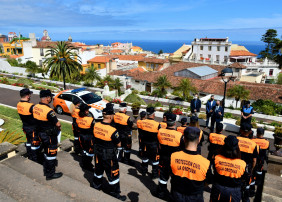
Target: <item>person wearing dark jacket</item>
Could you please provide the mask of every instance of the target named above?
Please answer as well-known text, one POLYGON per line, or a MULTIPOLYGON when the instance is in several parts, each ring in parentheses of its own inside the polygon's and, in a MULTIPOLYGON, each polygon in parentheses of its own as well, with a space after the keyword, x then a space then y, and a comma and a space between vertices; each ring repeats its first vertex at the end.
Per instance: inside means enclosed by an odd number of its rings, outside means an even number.
POLYGON ((221 122, 223 118, 224 114, 223 109, 220 105, 220 101, 218 100, 217 99, 216 104, 212 109, 213 112, 211 118, 211 126, 210 131, 212 132, 214 131, 214 127, 215 123, 217 124, 221 122))
POLYGON ((215 105, 216 107, 216 101, 214 99, 214 95, 211 95, 210 101, 209 99, 206 105, 206 127, 208 127, 210 118, 211 118, 213 111, 214 110, 212 110, 215 105))
POLYGON ((198 97, 198 94, 195 94, 193 100, 192 100, 190 105, 191 109, 191 113, 194 114, 194 113, 198 116, 199 113, 201 108, 201 101, 198 97))

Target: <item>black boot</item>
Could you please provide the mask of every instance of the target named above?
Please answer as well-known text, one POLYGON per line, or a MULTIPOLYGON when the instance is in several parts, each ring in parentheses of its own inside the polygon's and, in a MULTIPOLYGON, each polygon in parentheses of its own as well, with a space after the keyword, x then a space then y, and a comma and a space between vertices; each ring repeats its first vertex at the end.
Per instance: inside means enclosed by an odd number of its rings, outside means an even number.
POLYGON ((131 151, 132 150, 126 150, 126 152, 124 152, 124 163, 131 166, 134 166, 134 162, 130 159, 131 151))
POLYGON ((95 173, 94 172, 93 183, 92 181, 93 188, 100 191, 102 188, 102 178, 99 178, 95 177, 95 173))
POLYGON ((82 158, 83 160, 82 159, 83 163, 82 168, 92 172, 94 171, 93 164, 91 163, 92 161, 92 157, 84 155, 82 158))
POLYGON ((152 165, 152 174, 151 178, 154 179, 156 179, 158 176, 158 165, 152 165))
MULTIPOLYGON (((32 160, 32 155, 31 146, 26 146, 26 150, 27 156, 28 159, 32 160)), ((26 142, 26 144, 27 144, 27 143, 26 142)), ((29 142, 29 144, 30 144, 30 143, 29 142)))
POLYGON ((164 200, 169 196, 169 192, 167 188, 167 184, 163 184, 159 182, 159 184, 157 188, 156 193, 157 197, 164 200))
POLYGON ((80 140, 74 140, 74 150, 75 154, 78 154, 76 155, 81 154, 81 147, 79 141, 80 140))
POLYGON ((141 173, 144 177, 147 173, 148 171, 148 162, 143 162, 142 160, 141 167, 141 173))
POLYGON ((113 185, 110 185, 111 188, 110 195, 122 201, 125 201, 127 197, 124 195, 120 195, 120 184, 119 182, 113 185))
POLYGON ((61 172, 57 173, 55 173, 55 166, 57 165, 57 161, 56 159, 52 160, 47 160, 47 158, 45 162, 46 174, 46 180, 50 180, 55 179, 62 177, 63 174, 61 172))

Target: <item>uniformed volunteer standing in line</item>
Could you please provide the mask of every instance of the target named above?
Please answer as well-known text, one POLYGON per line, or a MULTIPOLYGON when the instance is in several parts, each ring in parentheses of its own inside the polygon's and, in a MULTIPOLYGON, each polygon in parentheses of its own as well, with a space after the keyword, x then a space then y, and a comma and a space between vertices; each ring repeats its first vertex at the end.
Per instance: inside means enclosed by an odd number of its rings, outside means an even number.
POLYGON ((226 136, 222 134, 223 129, 223 125, 224 124, 220 123, 216 125, 216 133, 210 133, 209 135, 209 139, 210 145, 208 147, 209 152, 208 155, 208 160, 212 161, 210 162, 212 163, 214 162, 214 158, 218 153, 218 152, 224 144, 224 139, 225 141, 226 136))
POLYGON ((167 128, 165 129, 163 128, 159 129, 158 135, 159 147, 159 152, 160 156, 159 163, 159 183, 157 189, 157 196, 160 198, 164 199, 168 197, 169 196, 169 192, 167 188, 167 184, 169 177, 171 169, 170 168, 170 157, 173 152, 180 151, 180 145, 181 139, 183 142, 182 136, 183 136, 181 132, 175 130, 176 124, 176 115, 171 113, 166 114, 167 122, 167 128))
POLYGON ((89 110, 91 107, 84 103, 80 105, 80 109, 78 117, 76 120, 77 127, 77 131, 79 135, 79 140, 82 150, 82 167, 91 171, 93 171, 93 164, 91 163, 94 155, 94 144, 93 140, 94 140, 93 134, 93 130, 94 124, 95 123, 94 118, 88 116, 89 114, 89 110))
POLYGON ((190 127, 195 127, 199 128, 200 132, 200 141, 197 148, 198 153, 201 154, 201 150, 202 142, 204 142, 204 137, 203 132, 200 128, 198 120, 198 117, 196 115, 192 115, 190 118, 189 128, 190 127))
POLYGON ((147 112, 143 111, 141 112, 140 113, 140 118, 141 119, 137 120, 137 122, 138 136, 139 148, 138 156, 141 157, 142 157, 143 152, 142 149, 143 148, 142 143, 142 132, 143 134, 142 127, 142 120, 145 120, 146 118, 146 113, 147 112))
POLYGON ((265 160, 267 163, 268 157, 269 146, 269 142, 267 139, 263 138, 264 134, 264 129, 262 128, 257 128, 257 134, 256 138, 252 139, 259 147, 259 153, 256 166, 256 184, 261 186, 262 182, 263 167, 265 160))
POLYGON ((146 109, 147 115, 147 119, 143 120, 142 123, 142 128, 143 132, 142 136, 142 143, 143 149, 142 147, 143 154, 141 167, 141 171, 143 176, 148 172, 148 168, 149 160, 153 161, 152 162, 152 179, 157 178, 158 176, 159 155, 158 154, 158 139, 157 137, 159 129, 161 128, 160 123, 154 120, 155 116, 155 110, 153 107, 149 107, 146 109))
POLYGON ((117 130, 119 134, 121 142, 121 149, 119 152, 118 160, 123 162, 126 164, 131 164, 132 166, 132 163, 130 159, 132 142, 132 134, 133 120, 132 122, 129 115, 126 115, 127 109, 127 104, 125 103, 120 103, 119 108, 119 112, 118 112, 114 115, 114 119, 115 127, 117 130))
POLYGON ((111 124, 114 118, 114 110, 112 106, 108 105, 103 110, 103 121, 95 124, 93 129, 94 137, 94 151, 95 155, 94 158, 95 165, 93 183, 93 187, 98 190, 102 190, 102 177, 105 170, 110 186, 110 195, 122 201, 126 200, 126 196, 120 195, 119 166, 117 156, 117 148, 121 147, 121 143, 119 137, 119 135, 116 128, 112 127, 111 124))
POLYGON ((247 123, 243 123, 244 124, 241 124, 240 134, 241 132, 240 137, 237 137, 239 141, 239 146, 241 153, 241 159, 245 161, 247 165, 247 169, 246 169, 248 176, 244 186, 242 190, 243 191, 242 200, 243 202, 248 201, 249 201, 249 196, 253 196, 255 191, 254 170, 256 164, 258 153, 258 149, 256 143, 250 139, 249 138, 249 133, 250 135, 252 131, 251 129, 251 125, 247 123))
POLYGON ((79 99, 78 98, 74 98, 74 99, 70 108, 71 115, 73 119, 72 128, 73 128, 74 140, 74 150, 76 154, 79 154, 81 151, 81 147, 79 141, 79 135, 78 135, 76 119, 78 118, 80 109, 79 108, 79 107, 81 103, 79 99))
POLYGON ((203 202, 204 200, 203 198, 204 184, 207 178, 208 182, 211 177, 211 173, 210 164, 209 160, 198 154, 197 150, 197 146, 200 140, 200 130, 196 127, 187 127, 184 132, 184 139, 185 149, 182 151, 172 153, 171 158, 171 168, 172 172, 171 181, 171 193, 173 200, 178 202, 185 201, 190 201, 203 202))
POLYGON ((180 120, 181 126, 177 127, 177 131, 182 132, 180 133, 184 134, 184 130, 188 127, 187 125, 188 121, 187 118, 183 117, 185 118, 183 118, 180 120))
POLYGON ((226 137, 224 141, 225 142, 224 146, 220 149, 219 154, 215 156, 214 175, 214 180, 211 192, 210 199, 211 202, 219 201, 226 202, 224 201, 235 202, 241 202, 241 189, 242 183, 246 175, 246 163, 240 159, 240 155, 241 155, 238 144, 238 140, 235 136, 231 136, 226 137))
POLYGON ((167 117, 166 117, 168 113, 169 112, 164 112, 163 116, 163 120, 164 121, 160 122, 161 128, 166 128, 167 126, 167 117))
POLYGON ((32 114, 34 104, 29 102, 32 94, 33 92, 28 89, 24 89, 20 90, 20 95, 21 99, 17 105, 17 110, 21 119, 23 124, 22 129, 26 136, 26 145, 25 143, 28 158, 32 160, 37 162, 37 152, 40 148, 40 143, 38 138, 34 138, 34 131, 36 124, 32 114))
POLYGON ((40 90, 40 102, 34 106, 33 111, 33 115, 37 123, 36 128, 36 132, 41 140, 44 151, 45 161, 43 165, 44 167, 44 173, 46 176, 46 180, 56 179, 63 175, 61 172, 55 173, 55 167, 58 163, 56 158, 57 154, 58 141, 57 137, 59 133, 61 126, 60 122, 59 122, 53 109, 49 105, 52 101, 53 95, 50 90, 40 90))

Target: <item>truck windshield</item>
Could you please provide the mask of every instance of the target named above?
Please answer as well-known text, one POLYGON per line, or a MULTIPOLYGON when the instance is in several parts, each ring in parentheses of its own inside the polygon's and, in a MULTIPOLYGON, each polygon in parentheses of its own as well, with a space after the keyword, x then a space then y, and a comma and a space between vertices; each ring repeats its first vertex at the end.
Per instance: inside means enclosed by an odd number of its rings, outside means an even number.
POLYGON ((81 97, 87 104, 91 104, 102 100, 103 99, 99 96, 93 93, 89 93, 87 94, 81 96, 81 97))

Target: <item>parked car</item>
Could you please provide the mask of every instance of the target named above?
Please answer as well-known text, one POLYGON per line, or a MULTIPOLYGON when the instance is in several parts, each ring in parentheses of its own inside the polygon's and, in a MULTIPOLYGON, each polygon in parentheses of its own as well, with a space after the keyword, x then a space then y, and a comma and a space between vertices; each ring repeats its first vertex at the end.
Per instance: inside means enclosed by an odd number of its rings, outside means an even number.
POLYGON ((69 113, 70 113, 70 110, 69 110, 73 100, 75 97, 81 100, 81 102, 91 106, 89 110, 91 116, 95 119, 103 119, 102 110, 106 107, 106 103, 108 103, 108 101, 104 100, 99 96, 92 92, 86 90, 86 88, 77 88, 79 89, 69 90, 65 90, 58 93, 54 98, 53 104, 54 108, 58 114, 69 113))

